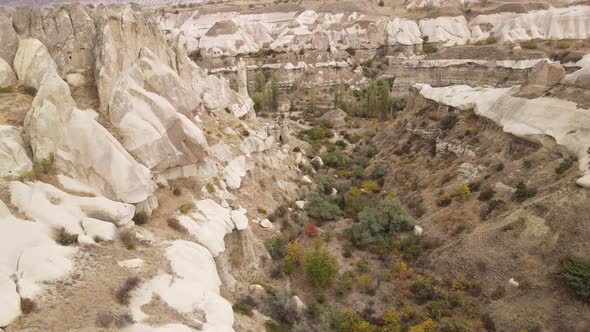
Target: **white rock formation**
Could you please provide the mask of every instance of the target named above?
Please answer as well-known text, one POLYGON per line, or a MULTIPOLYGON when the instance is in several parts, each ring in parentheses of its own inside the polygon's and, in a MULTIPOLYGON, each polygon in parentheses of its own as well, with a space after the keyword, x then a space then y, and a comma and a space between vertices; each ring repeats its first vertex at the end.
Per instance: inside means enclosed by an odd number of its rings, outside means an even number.
MULTIPOLYGON (((206 248, 191 242, 178 240, 171 243, 165 254, 169 261, 174 275, 166 274, 159 275, 142 285, 134 292, 130 303, 131 313, 135 321, 141 322, 149 317, 140 308, 152 300, 154 295, 158 296, 172 308, 183 314, 187 318, 197 324, 203 324, 201 331, 208 332, 226 332, 233 331, 233 312, 230 303, 221 296, 219 289, 221 282, 217 273, 214 259, 206 248), (199 311, 205 314, 200 316, 199 311)), ((172 329, 140 329, 136 327, 136 331, 175 331, 192 330, 183 325, 177 324, 172 329)))
POLYGON ((0 59, 0 88, 6 87, 13 86, 17 83, 17 79, 15 74, 10 65, 5 61, 1 58, 0 59))
POLYGON ((474 88, 467 86, 454 86, 439 88, 433 88, 429 85, 417 84, 415 86, 421 95, 431 100, 463 110, 473 109, 476 114, 490 119, 502 127, 505 132, 543 145, 547 142, 546 138, 550 137, 569 153, 578 157, 580 171, 588 172, 590 158, 588 151, 588 143, 590 139, 590 133, 587 129, 587 123, 590 123, 590 114, 584 109, 578 107, 576 103, 564 100, 544 97, 532 99, 517 98, 511 95, 519 88, 474 88))
POLYGON ((39 90, 33 102, 32 108, 27 114, 24 125, 26 138, 32 148, 34 160, 39 161, 54 159, 57 169, 81 182, 93 187, 109 197, 132 203, 136 203, 146 200, 157 187, 150 179, 151 175, 148 169, 137 163, 112 135, 96 121, 97 114, 91 111, 84 111, 77 109, 68 86, 58 74, 55 64, 44 46, 37 40, 28 39, 21 41, 15 59, 15 68, 19 77, 39 90), (112 176, 114 169, 118 173, 117 177, 112 176))
POLYGON ((18 176, 31 170, 33 165, 28 155, 27 149, 20 130, 15 127, 7 125, 0 125, 0 177, 7 176, 18 176))
POLYGON ((196 201, 195 209, 190 211, 185 215, 178 216, 179 222, 204 246, 210 251, 213 256, 217 256, 225 250, 224 237, 235 229, 241 230, 246 229, 248 224, 244 209, 233 210, 223 207, 210 199, 196 201))

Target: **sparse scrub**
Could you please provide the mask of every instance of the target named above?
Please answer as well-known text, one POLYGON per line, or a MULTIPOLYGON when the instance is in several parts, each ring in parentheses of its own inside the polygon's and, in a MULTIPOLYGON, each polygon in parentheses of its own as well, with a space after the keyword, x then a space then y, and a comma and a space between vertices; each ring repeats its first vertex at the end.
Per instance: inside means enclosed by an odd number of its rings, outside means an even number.
POLYGON ((188 230, 181 224, 177 218, 170 218, 168 219, 167 220, 167 225, 171 228, 181 233, 186 233, 188 230))
POLYGON ((453 128, 455 128, 454 127, 458 121, 458 119, 456 115, 452 114, 448 114, 448 115, 444 117, 441 121, 440 125, 441 129, 445 130, 449 130, 453 128))
POLYGON ((558 174, 562 174, 572 167, 573 163, 573 162, 571 159, 567 158, 568 159, 564 159, 555 170, 556 173, 558 174))
POLYGON ((279 260, 285 257, 286 252, 287 248, 287 243, 281 235, 277 235, 264 242, 265 247, 271 256, 275 260, 279 260))
POLYGON ((451 196, 446 192, 444 192, 439 199, 437 203, 438 206, 441 207, 445 207, 451 204, 452 200, 451 196))
POLYGON ((23 314, 27 315, 37 310, 37 306, 35 302, 33 300, 26 298, 21 298, 20 307, 23 314))
POLYGON ((538 47, 536 41, 532 40, 527 40, 529 41, 524 41, 520 43, 520 46, 524 49, 537 49, 538 47))
POLYGON ((290 325, 294 324, 298 317, 296 309, 292 300, 290 294, 285 291, 280 291, 273 295, 268 297, 267 301, 264 306, 263 311, 265 314, 271 317, 279 322, 290 326, 290 325))
POLYGON ((126 279, 125 283, 117 290, 116 297, 118 303, 124 305, 128 305, 131 295, 130 293, 139 286, 141 280, 139 277, 133 276, 135 277, 130 277, 126 279))
POLYGON ((578 257, 570 257, 562 262, 562 270, 560 277, 564 285, 574 293, 577 298, 586 303, 590 303, 590 259, 578 257))
POLYGON ((63 246, 68 246, 77 243, 78 239, 78 235, 76 234, 71 234, 63 227, 62 227, 56 230, 56 237, 55 239, 57 243, 63 246))
POLYGON ((233 311, 240 314, 248 316, 253 316, 253 311, 252 311, 257 305, 256 301, 251 296, 247 296, 243 298, 242 298, 232 306, 233 311))
POLYGON ((536 196, 537 192, 536 188, 530 188, 523 182, 519 182, 516 187, 516 191, 513 194, 513 200, 517 202, 523 202, 529 198, 536 196))
POLYGON ((137 245, 137 239, 134 232, 131 230, 126 230, 120 234, 120 238, 123 244, 128 250, 132 250, 136 249, 137 245))
POLYGON ((192 203, 188 203, 182 204, 179 208, 179 212, 182 214, 186 214, 191 210, 195 208, 195 207, 194 203, 190 202, 192 203))
POLYGON ((133 222, 134 221, 136 225, 142 225, 146 224, 149 220, 149 215, 148 217, 147 213, 142 211, 143 212, 136 212, 133 218, 133 222))
POLYGON ((207 188, 207 192, 210 193, 210 194, 215 193, 216 190, 214 184, 212 183, 207 183, 206 188, 207 188))

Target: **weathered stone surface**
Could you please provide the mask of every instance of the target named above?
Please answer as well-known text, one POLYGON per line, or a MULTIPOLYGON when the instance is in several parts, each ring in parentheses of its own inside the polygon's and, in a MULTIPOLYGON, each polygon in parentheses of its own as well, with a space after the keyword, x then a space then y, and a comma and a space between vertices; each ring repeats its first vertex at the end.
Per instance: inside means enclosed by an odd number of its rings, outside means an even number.
POLYGON ((548 63, 548 61, 543 61, 534 66, 529 74, 527 81, 528 84, 533 84, 537 85, 550 86, 557 84, 562 80, 565 74, 565 69, 560 64, 556 63, 548 63))
POLYGON ((0 58, 6 62, 12 65, 18 46, 18 37, 13 27, 12 19, 7 13, 4 8, 0 7, 0 58))
POLYGON ((0 125, 0 177, 5 176, 18 176, 31 170, 33 165, 28 155, 27 148, 22 136, 21 131, 16 127, 5 125, 0 125))
POLYGON ((33 87, 39 89, 42 81, 48 71, 53 71, 58 72, 55 63, 46 47, 38 39, 25 39, 20 41, 16 55, 14 59, 14 69, 19 79, 23 81, 24 83, 33 87))

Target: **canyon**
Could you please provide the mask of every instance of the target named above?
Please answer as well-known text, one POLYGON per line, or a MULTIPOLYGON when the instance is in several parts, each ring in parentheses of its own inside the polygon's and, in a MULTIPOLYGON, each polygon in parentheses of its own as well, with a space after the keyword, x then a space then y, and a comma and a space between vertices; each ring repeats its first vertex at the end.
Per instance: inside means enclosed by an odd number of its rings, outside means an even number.
POLYGON ((0 202, 0 327, 3 331, 475 331, 582 331, 590 329, 590 255, 587 199, 590 179, 590 4, 586 1, 423 0, 301 1, 153 1, 5 2, 0 12, 0 202))

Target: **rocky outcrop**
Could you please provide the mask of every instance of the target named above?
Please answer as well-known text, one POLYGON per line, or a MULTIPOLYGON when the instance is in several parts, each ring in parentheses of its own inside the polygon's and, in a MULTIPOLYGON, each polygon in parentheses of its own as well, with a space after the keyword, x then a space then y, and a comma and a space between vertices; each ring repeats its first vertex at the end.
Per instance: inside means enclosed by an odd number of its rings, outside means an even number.
POLYGON ((17 50, 18 44, 18 37, 13 27, 12 18, 9 16, 4 8, 0 7, 0 45, 2 45, 0 52, 0 59, 4 60, 7 63, 12 63, 14 59, 17 50))
POLYGON ((23 139, 21 131, 16 127, 5 125, 0 125, 0 177, 9 176, 18 176, 24 173, 31 171, 33 165, 28 154, 27 147, 23 139))
POLYGON ((95 31, 94 22, 89 13, 90 8, 77 5, 62 5, 54 7, 17 7, 13 17, 13 21, 16 32, 21 38, 32 38, 40 40, 48 49, 63 76, 72 73, 80 73, 91 78, 94 59, 93 52, 95 31))
POLYGON ((12 86, 16 84, 17 82, 16 76, 10 65, 5 61, 1 58, 0 59, 0 88, 3 88, 12 86))
POLYGON ((516 92, 518 88, 474 88, 464 85, 439 88, 434 88, 428 85, 416 84, 416 88, 422 96, 442 104, 454 107, 461 110, 472 110, 478 115, 490 119, 502 127, 505 132, 541 144, 556 144, 578 158, 580 171, 588 172, 590 157, 588 150, 588 143, 590 139, 590 133, 585 129, 590 120, 587 110, 578 107, 576 103, 564 100, 543 97, 534 99, 526 99, 511 96, 516 92))
POLYGON ((565 70, 561 64, 555 63, 550 63, 547 61, 543 61, 534 66, 529 74, 527 81, 528 84, 550 86, 560 83, 563 78, 565 74, 565 70))
POLYGON ((173 35, 184 34, 189 41, 186 46, 189 53, 200 51, 206 57, 234 56, 240 54, 256 53, 261 49, 269 49, 279 52, 288 51, 297 52, 302 49, 326 50, 333 51, 351 49, 375 49, 383 46, 406 45, 418 45, 424 42, 441 44, 445 46, 462 45, 495 36, 498 40, 508 42, 533 39, 586 39, 590 34, 590 6, 576 6, 564 8, 553 8, 521 14, 513 13, 504 13, 476 16, 467 21, 464 16, 427 18, 417 21, 413 21, 403 18, 376 17, 368 18, 363 14, 353 12, 334 14, 311 11, 256 14, 242 14, 235 12, 207 14, 194 13, 160 14, 156 17, 161 27, 173 35))
POLYGON ((18 75, 26 82, 39 90, 25 119, 25 136, 32 149, 34 160, 38 162, 54 159, 57 169, 87 185, 92 186, 108 197, 130 203, 137 203, 145 200, 155 191, 155 185, 151 180, 151 173, 145 166, 138 164, 112 135, 96 121, 97 115, 94 111, 83 111, 77 108, 71 96, 69 87, 58 74, 57 69, 46 49, 36 40, 28 39, 22 41, 15 59, 15 67, 18 75), (116 169, 119 176, 113 178, 112 171, 116 169))

